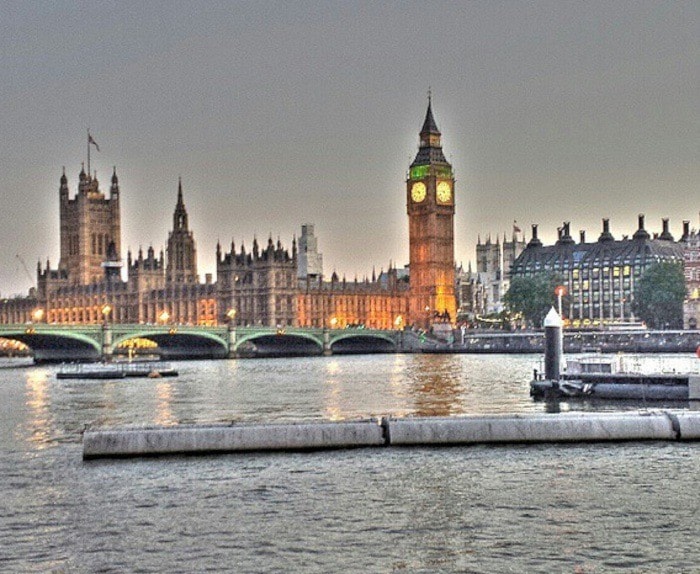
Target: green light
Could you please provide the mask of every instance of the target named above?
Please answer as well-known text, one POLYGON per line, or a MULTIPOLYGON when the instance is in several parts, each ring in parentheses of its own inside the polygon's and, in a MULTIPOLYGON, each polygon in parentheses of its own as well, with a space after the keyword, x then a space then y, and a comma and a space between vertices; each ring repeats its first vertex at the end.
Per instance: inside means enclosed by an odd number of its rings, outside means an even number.
POLYGON ((415 166, 410 169, 410 179, 421 179, 427 176, 429 171, 430 166, 426 165, 424 166, 415 166))

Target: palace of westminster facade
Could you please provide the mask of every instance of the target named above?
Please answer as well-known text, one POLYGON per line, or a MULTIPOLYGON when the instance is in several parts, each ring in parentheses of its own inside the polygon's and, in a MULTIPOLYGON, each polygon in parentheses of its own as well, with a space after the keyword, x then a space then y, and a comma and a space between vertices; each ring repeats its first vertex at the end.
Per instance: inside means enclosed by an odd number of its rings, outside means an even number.
POLYGON ((152 247, 135 255, 129 252, 126 259, 126 281, 122 277, 122 261, 119 182, 115 167, 108 196, 101 189, 96 176, 80 170, 77 194, 71 198, 65 169, 59 183, 60 223, 60 259, 57 267, 37 265, 37 284, 28 297, 0 300, 0 323, 42 322, 80 324, 119 323, 216 324, 345 328, 362 325, 368 328, 395 329, 412 325, 427 328, 436 322, 451 323, 456 317, 454 251, 454 175, 441 149, 441 134, 435 122, 429 101, 416 158, 412 163, 406 185, 410 246, 410 284, 403 270, 394 268, 364 281, 340 279, 334 272, 329 280, 322 275, 322 263, 312 225, 304 225, 299 240, 293 239, 291 250, 270 239, 262 246, 254 239, 250 249, 232 244, 227 252, 219 243, 216 248, 216 281, 208 273, 200 283, 197 269, 195 240, 189 226, 181 181, 165 253, 156 254, 152 247))
POLYGON ((126 281, 122 277, 122 261, 119 182, 115 168, 108 196, 101 191, 97 177, 80 170, 77 194, 71 199, 65 169, 59 184, 60 222, 60 260, 56 269, 48 262, 37 265, 37 285, 27 297, 0 300, 0 323, 40 322, 77 324, 122 323, 263 326, 282 328, 289 326, 342 328, 354 326, 381 329, 446 327, 461 318, 502 311, 501 299, 507 290, 510 278, 548 271, 560 275, 569 294, 564 316, 577 326, 633 321, 634 286, 649 265, 663 260, 684 263, 687 292, 683 326, 696 329, 700 318, 700 236, 685 220, 681 239, 675 242, 664 219, 660 235, 646 232, 642 215, 635 235, 617 240, 610 233, 608 220, 603 220, 603 231, 595 242, 587 242, 583 231, 579 243, 571 237, 568 222, 562 224, 555 245, 543 247, 534 224, 529 243, 514 224, 512 240, 477 242, 477 271, 456 269, 454 257, 454 174, 442 151, 441 138, 429 101, 416 156, 409 169, 406 185, 406 202, 409 225, 409 271, 389 266, 388 271, 361 281, 324 276, 313 225, 303 225, 298 243, 295 237, 290 250, 270 238, 262 247, 255 238, 250 249, 232 244, 228 251, 216 245, 216 281, 209 273, 201 283, 197 269, 195 240, 189 226, 181 181, 165 253, 150 249, 126 254, 126 281))

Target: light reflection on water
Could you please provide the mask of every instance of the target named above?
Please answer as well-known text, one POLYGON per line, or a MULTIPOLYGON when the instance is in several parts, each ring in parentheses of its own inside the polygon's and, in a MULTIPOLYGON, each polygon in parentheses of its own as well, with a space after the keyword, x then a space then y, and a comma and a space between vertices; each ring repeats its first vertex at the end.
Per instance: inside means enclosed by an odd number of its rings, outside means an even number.
POLYGON ((87 424, 102 426, 127 425, 167 425, 196 422, 241 421, 343 420, 384 416, 451 416, 580 410, 607 410, 690 406, 685 404, 598 403, 579 401, 546 403, 531 401, 528 384, 536 359, 531 356, 425 355, 364 355, 343 357, 184 362, 174 364, 180 373, 180 377, 163 379, 87 380, 55 380, 56 367, 33 367, 26 369, 0 369, 0 382, 10 375, 24 379, 27 419, 22 427, 29 430, 22 435, 38 449, 56 441, 80 441, 79 431, 87 424))
POLYGON ((692 571, 700 545, 696 493, 700 485, 700 446, 693 444, 645 443, 639 444, 398 449, 82 462, 80 433, 85 424, 112 425, 170 424, 198 421, 243 421, 340 420, 375 416, 450 415, 640 408, 640 404, 535 403, 527 395, 534 356, 379 355, 369 356, 177 363, 179 378, 106 381, 56 381, 54 367, 2 368, 0 374, 0 494, 7 511, 0 515, 0 571, 101 571, 190 572, 207 570, 327 572, 331 571, 508 572, 692 571))

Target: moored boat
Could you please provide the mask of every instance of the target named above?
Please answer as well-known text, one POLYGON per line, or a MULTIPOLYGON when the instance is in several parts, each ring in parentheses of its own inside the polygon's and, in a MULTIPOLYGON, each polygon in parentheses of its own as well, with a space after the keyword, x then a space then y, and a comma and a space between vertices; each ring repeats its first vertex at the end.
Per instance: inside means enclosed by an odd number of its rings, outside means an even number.
POLYGON ((609 357, 597 355, 592 357, 583 357, 569 358, 566 362, 566 367, 557 378, 546 378, 536 371, 533 379, 530 384, 530 395, 535 398, 560 398, 585 397, 605 399, 630 399, 684 401, 691 400, 700 400, 700 372, 692 369, 645 370, 640 368, 630 370, 620 355, 609 357))
POLYGON ((90 364, 77 364, 63 365, 56 375, 57 379, 117 379, 135 377, 148 377, 152 378, 178 376, 178 371, 167 363, 151 361, 135 361, 133 362, 121 362, 90 364))

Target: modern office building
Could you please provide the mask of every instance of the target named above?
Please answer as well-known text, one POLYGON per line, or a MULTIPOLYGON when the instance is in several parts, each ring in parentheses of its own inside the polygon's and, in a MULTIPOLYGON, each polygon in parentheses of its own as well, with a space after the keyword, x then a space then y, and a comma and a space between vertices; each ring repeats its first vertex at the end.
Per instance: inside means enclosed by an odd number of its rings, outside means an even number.
POLYGON ((644 228, 644 215, 639 215, 638 228, 631 237, 626 236, 621 239, 615 239, 610 231, 608 219, 603 219, 603 230, 596 242, 586 242, 585 232, 581 231, 579 242, 575 241, 570 234, 570 224, 566 221, 558 231, 558 240, 554 245, 544 246, 538 236, 537 225, 532 225, 532 237, 524 250, 512 265, 511 278, 549 272, 558 275, 567 291, 563 314, 574 326, 596 325, 635 321, 633 306, 636 284, 646 269, 653 264, 662 261, 683 262, 683 243, 675 241, 669 230, 667 218, 662 221, 662 233, 653 236, 644 228))

